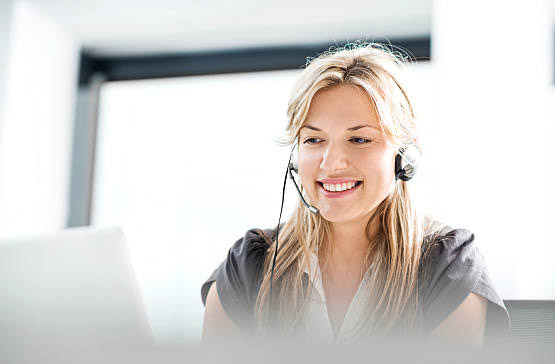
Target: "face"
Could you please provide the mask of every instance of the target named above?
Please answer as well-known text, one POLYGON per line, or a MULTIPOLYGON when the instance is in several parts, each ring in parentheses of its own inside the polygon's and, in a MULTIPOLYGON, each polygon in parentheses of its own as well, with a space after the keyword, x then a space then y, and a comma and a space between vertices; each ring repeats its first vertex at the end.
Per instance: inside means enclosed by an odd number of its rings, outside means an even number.
POLYGON ((312 205, 316 206, 324 219, 334 223, 367 222, 375 209, 391 192, 395 182, 394 173, 394 161, 397 149, 380 129, 378 116, 369 96, 359 87, 341 85, 317 92, 313 99, 305 122, 300 130, 298 156, 299 176, 312 205))

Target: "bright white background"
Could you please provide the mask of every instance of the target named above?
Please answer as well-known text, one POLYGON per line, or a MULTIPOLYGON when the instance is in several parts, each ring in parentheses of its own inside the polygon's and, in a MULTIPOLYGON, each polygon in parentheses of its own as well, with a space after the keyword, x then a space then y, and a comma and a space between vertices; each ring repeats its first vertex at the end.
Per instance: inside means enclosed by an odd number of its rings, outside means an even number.
POLYGON ((0 16, 0 32, 6 40, 5 44, 0 44, 0 67, 3 63, 6 68, 0 71, 0 237, 43 233, 64 227, 67 216, 67 200, 69 185, 74 106, 77 78, 79 45, 73 37, 59 24, 28 2, 14 2, 10 8, 9 4, 3 4, 1 9, 9 10, 0 16))

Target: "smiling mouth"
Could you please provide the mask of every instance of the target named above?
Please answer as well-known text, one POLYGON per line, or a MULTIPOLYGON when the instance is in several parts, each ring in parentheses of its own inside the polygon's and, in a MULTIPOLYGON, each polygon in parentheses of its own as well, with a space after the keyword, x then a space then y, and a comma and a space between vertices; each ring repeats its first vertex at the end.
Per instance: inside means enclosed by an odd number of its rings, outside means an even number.
POLYGON ((318 181, 318 183, 325 191, 330 192, 337 192, 335 193, 347 191, 355 188, 361 184, 362 184, 362 181, 356 181, 338 184, 331 184, 323 183, 318 181))

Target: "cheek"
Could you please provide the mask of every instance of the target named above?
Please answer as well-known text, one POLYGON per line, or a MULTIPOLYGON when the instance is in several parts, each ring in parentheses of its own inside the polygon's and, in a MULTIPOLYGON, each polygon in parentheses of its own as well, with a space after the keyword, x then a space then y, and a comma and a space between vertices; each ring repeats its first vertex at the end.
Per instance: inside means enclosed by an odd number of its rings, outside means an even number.
POLYGON ((392 153, 387 153, 382 160, 382 180, 383 186, 385 190, 390 191, 395 179, 395 155, 392 153))
POLYGON ((388 179, 394 178, 395 162, 395 158, 394 154, 390 153, 386 153, 382 159, 381 162, 383 173, 387 180, 388 179))
POLYGON ((389 153, 377 154, 370 157, 363 161, 363 165, 368 166, 365 170, 366 177, 368 178, 370 183, 381 185, 385 184, 389 185, 394 178, 394 156, 390 151, 389 153))
POLYGON ((299 172, 299 178, 301 179, 301 183, 306 187, 310 187, 317 178, 318 168, 319 168, 318 157, 314 156, 307 153, 299 154, 298 162, 299 172))

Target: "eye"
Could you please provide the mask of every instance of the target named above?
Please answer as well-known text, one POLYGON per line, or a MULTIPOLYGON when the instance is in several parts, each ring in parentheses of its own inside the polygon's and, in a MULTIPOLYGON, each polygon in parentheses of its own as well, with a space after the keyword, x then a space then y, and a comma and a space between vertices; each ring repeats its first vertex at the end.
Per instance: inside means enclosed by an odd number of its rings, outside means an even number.
POLYGON ((308 138, 302 143, 307 144, 317 144, 320 140, 321 142, 321 139, 315 138, 308 138))
POLYGON ((353 137, 355 138, 351 138, 350 141, 352 141, 356 144, 364 144, 369 143, 372 141, 369 139, 357 137, 353 137))

